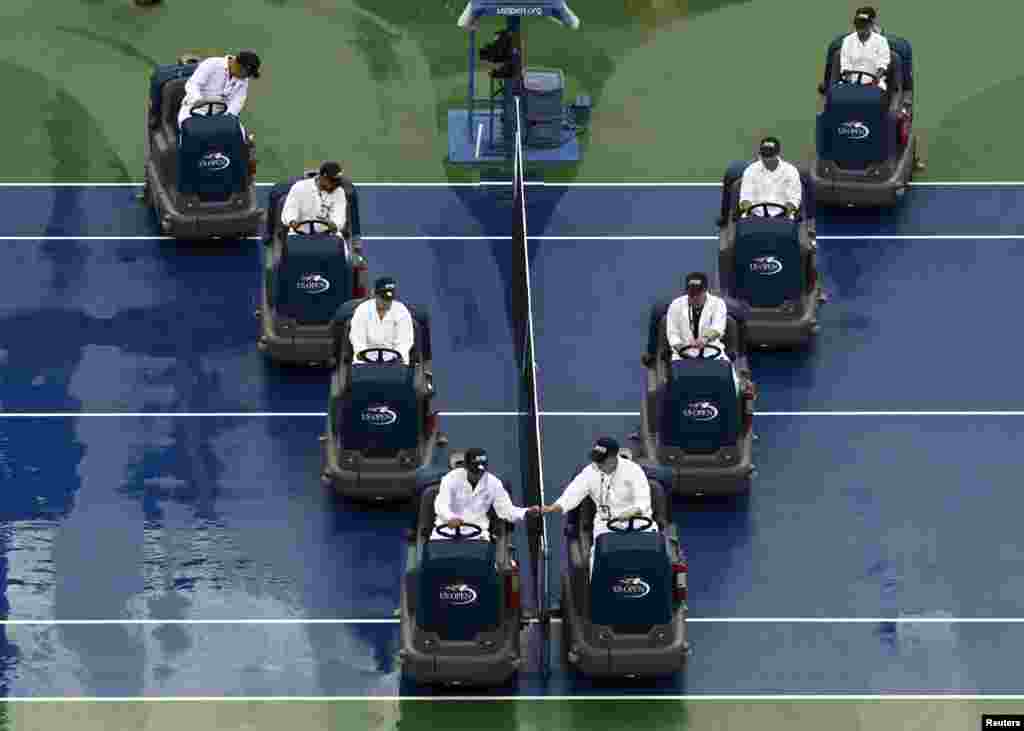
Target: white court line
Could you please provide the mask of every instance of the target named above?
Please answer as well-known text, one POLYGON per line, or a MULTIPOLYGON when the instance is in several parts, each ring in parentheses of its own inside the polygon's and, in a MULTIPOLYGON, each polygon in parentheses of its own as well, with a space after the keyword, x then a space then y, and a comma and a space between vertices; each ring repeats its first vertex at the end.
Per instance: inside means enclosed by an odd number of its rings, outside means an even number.
MULTIPOLYGON (((205 625, 283 625, 290 626, 313 625, 391 625, 400 623, 400 618, 325 618, 321 619, 283 618, 260 619, 256 618, 234 619, 172 619, 127 618, 123 619, 95 619, 75 620, 53 619, 14 619, 0 620, 0 626, 153 626, 176 625, 186 626, 205 625)), ((688 617, 685 621, 689 624, 907 624, 1024 624, 1024 617, 985 617, 902 616, 898 617, 688 617)), ((540 620, 530 619, 527 624, 537 624, 540 620)), ((552 623, 561 623, 561 618, 552 618, 552 623)))
MULTIPOLYGON (((819 235, 817 241, 1024 241, 1024 233, 909 233, 873 234, 866 235, 819 235)), ((645 235, 527 235, 529 241, 641 241, 660 242, 665 241, 718 242, 718 235, 675 235, 657 234, 645 235)), ((175 241, 174 236, 154 235, 114 236, 73 236, 18 235, 14 236, 0 236, 0 241, 10 242, 27 241, 175 241)), ((364 241, 396 241, 419 242, 449 241, 458 242, 483 242, 512 241, 512 236, 404 235, 359 236, 364 241)), ((243 241, 261 241, 264 236, 244 236, 243 241)))
MULTIPOLYGON (((22 235, 24 236, 0 236, 0 241, 122 241, 173 240, 177 237, 157 235, 121 236, 41 236, 22 235)), ((363 241, 383 240, 387 241, 396 240, 426 241, 447 240, 455 241, 470 240, 485 241, 512 240, 512 236, 448 236, 444 235, 428 236, 410 236, 397 235, 393 236, 366 236, 360 237, 363 241)), ((263 236, 246 236, 238 240, 263 240, 263 236)))
MULTIPOLYGON (((656 182, 642 181, 630 182, 626 181, 610 182, 551 182, 535 181, 526 183, 528 187, 669 187, 698 187, 721 188, 721 181, 662 181, 656 182)), ((78 187, 82 188, 121 187, 140 187, 145 183, 139 182, 59 182, 0 182, 0 188, 10 187, 45 188, 78 187)), ((476 187, 488 185, 512 185, 511 181, 495 183, 432 181, 424 182, 365 182, 353 181, 358 187, 476 187)), ((910 181, 909 187, 1024 187, 1024 181, 910 181)), ((278 184, 274 182, 256 182, 256 187, 271 187, 278 184)))
MULTIPOLYGON (((40 418, 119 417, 130 418, 161 417, 194 418, 199 417, 232 418, 255 417, 260 418, 279 417, 302 418, 316 417, 323 418, 327 416, 327 412, 0 412, 0 418, 40 418)), ((474 412, 438 412, 440 417, 503 417, 524 416, 528 412, 510 411, 476 411, 474 412)))
POLYGON ((467 696, 400 696, 367 695, 363 696, 155 696, 95 697, 83 696, 61 697, 3 697, 0 704, 7 703, 204 703, 218 702, 239 703, 276 702, 312 703, 337 702, 514 702, 530 702, 543 701, 558 702, 577 701, 694 702, 740 702, 857 701, 1024 701, 1024 695, 944 694, 883 694, 879 695, 857 694, 741 694, 729 695, 675 694, 653 695, 599 695, 591 696, 580 694, 569 696, 542 695, 502 696, 471 695, 467 696))
MULTIPOLYGON (((970 417, 987 416, 1024 416, 1024 411, 763 411, 756 411, 753 416, 784 417, 806 417, 829 416, 851 417, 864 416, 870 417, 965 416, 970 417)), ((543 417, 640 417, 640 412, 585 412, 548 411, 540 413, 543 417)))
MULTIPOLYGON (((120 417, 128 418, 161 417, 193 418, 204 417, 231 418, 253 417, 260 418, 283 417, 303 418, 312 417, 327 417, 326 412, 0 412, 0 418, 69 418, 120 417)), ((1004 416, 1015 417, 1024 416, 1024 411, 766 411, 754 412, 754 416, 777 417, 920 417, 1000 417, 1004 416)), ((640 417, 640 412, 589 412, 541 411, 539 417, 640 417)), ((440 417, 513 417, 526 416, 530 412, 518 411, 468 411, 464 412, 439 412, 440 417)))

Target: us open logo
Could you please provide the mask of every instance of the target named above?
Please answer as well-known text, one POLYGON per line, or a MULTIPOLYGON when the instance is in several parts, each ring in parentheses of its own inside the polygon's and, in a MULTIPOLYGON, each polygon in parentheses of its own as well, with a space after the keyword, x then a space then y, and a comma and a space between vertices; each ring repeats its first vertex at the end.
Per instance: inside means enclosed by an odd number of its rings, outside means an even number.
POLYGON ((464 606, 472 604, 476 602, 478 597, 477 591, 473 588, 466 584, 451 584, 440 587, 439 596, 440 600, 452 606, 464 606))
POLYGON ((699 401, 689 403, 683 411, 683 415, 688 418, 695 421, 704 422, 712 421, 718 418, 719 414, 719 410, 715 405, 708 401, 699 401))
POLYGON ((396 412, 385 405, 376 405, 366 408, 362 414, 362 420, 369 425, 379 427, 388 426, 397 422, 398 416, 396 412))
POLYGON ((783 265, 781 261, 775 256, 761 256, 753 259, 750 264, 750 272, 766 276, 772 276, 782 271, 783 265))
POLYGON ((221 171, 229 167, 231 162, 229 158, 224 153, 217 152, 207 154, 200 158, 198 165, 199 169, 209 171, 221 171))
POLYGON ((840 137, 844 137, 851 140, 863 140, 868 138, 870 134, 870 130, 863 122, 855 121, 849 121, 839 125, 837 132, 840 137))
POLYGON ((301 291, 311 294, 320 294, 329 290, 330 286, 330 282, 322 274, 305 274, 298 280, 297 288, 301 291))
POLYGON ((612 587, 612 592, 620 597, 631 598, 642 598, 650 594, 651 586, 640 577, 624 577, 617 580, 612 587))
POLYGON ((538 7, 499 7, 497 10, 497 15, 502 16, 539 16, 543 15, 543 9, 538 7))

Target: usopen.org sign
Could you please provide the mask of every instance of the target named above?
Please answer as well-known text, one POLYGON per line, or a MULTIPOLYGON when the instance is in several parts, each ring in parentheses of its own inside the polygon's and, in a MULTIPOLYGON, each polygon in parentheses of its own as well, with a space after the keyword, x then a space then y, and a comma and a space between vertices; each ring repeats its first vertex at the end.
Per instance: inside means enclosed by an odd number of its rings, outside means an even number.
POLYGON ((476 602, 478 597, 477 591, 472 587, 466 584, 449 584, 441 587, 439 593, 439 598, 442 602, 451 606, 465 606, 470 605, 476 602))
POLYGON ((220 152, 216 152, 203 155, 198 162, 198 169, 206 171, 220 171, 229 167, 231 162, 229 157, 220 152))
POLYGON ((500 16, 543 16, 543 9, 539 7, 505 6, 497 8, 496 14, 500 16))
POLYGON ((398 416, 396 412, 385 405, 373 405, 365 409, 362 414, 362 421, 369 425, 378 427, 389 426, 397 422, 398 416))
POLYGON ((863 140, 868 138, 870 134, 870 130, 863 122, 857 121, 849 121, 840 124, 837 130, 837 134, 841 137, 852 140, 863 140))
POLYGON ((330 283, 328 279, 319 273, 314 274, 304 274, 299 280, 296 287, 301 291, 310 294, 320 294, 328 291, 330 287, 330 283))
POLYGON ((750 272, 765 276, 772 276, 777 274, 782 271, 783 267, 782 263, 776 256, 761 256, 751 260, 749 267, 750 272))
POLYGON ((687 404, 683 411, 684 416, 694 421, 703 422, 708 422, 717 419, 719 415, 719 409, 709 401, 697 401, 687 404))
POLYGON ((620 597, 627 598, 642 598, 650 594, 651 588, 649 584, 639 577, 623 577, 614 582, 612 589, 613 594, 620 597))

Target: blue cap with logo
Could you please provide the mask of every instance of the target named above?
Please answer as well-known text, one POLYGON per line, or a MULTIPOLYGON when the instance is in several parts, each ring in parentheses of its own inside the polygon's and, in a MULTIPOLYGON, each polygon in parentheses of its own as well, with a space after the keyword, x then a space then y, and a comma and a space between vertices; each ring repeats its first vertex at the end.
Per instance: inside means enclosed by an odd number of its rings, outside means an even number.
POLYGON ((465 468, 469 472, 477 475, 481 474, 487 470, 488 462, 488 457, 485 451, 481 448, 471 448, 466 451, 464 459, 465 468))
POLYGON ((617 455, 619 451, 619 445, 617 441, 610 437, 600 437, 591 449, 590 457, 591 461, 597 464, 603 463, 608 457, 617 455))
POLYGON ((374 284, 374 290, 375 294, 382 296, 388 299, 393 299, 397 285, 395 279, 391 277, 381 277, 376 280, 374 284))

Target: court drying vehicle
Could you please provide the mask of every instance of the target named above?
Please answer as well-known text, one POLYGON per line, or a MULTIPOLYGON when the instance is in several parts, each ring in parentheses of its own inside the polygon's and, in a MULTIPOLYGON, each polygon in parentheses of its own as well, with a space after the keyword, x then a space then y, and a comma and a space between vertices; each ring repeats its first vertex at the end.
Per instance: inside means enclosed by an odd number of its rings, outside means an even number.
POLYGON ((145 187, 142 199, 155 210, 162 233, 183 239, 240 238, 258 233, 264 211, 258 207, 254 181, 255 162, 249 140, 243 138, 243 129, 238 119, 227 112, 227 105, 221 99, 200 99, 192 105, 193 114, 178 129, 178 114, 185 97, 185 85, 195 70, 200 59, 182 57, 177 64, 158 66, 151 77, 145 140, 145 187))

